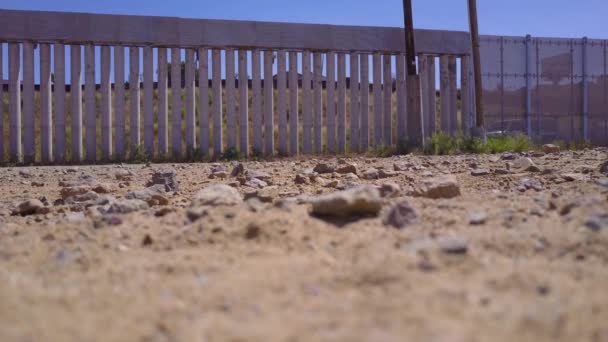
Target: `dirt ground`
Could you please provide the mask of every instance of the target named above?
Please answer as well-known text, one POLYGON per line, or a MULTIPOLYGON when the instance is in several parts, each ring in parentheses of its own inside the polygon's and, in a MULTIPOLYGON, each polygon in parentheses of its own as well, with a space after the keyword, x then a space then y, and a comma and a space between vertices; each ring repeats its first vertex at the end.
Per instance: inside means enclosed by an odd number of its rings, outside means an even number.
POLYGON ((234 163, 206 164, 120 165, 0 168, 0 341, 496 341, 608 341, 608 179, 599 166, 608 159, 608 149, 597 149, 549 154, 426 157, 402 156, 387 158, 309 158, 242 162, 246 172, 257 177, 230 176, 234 163), (382 199, 382 212, 376 217, 351 217, 340 221, 312 216, 310 199, 359 184, 387 185, 397 192, 382 199), (131 191, 144 189, 156 170, 175 172, 180 190, 167 193, 155 205, 125 214, 105 212, 108 202, 120 201, 131 191), (191 206, 195 193, 213 184, 228 184, 248 199, 237 205, 191 206), (419 184, 446 173, 456 176, 461 196, 435 199, 411 195, 419 184), (383 223, 383 216, 392 205, 406 200, 415 211, 416 219, 400 230, 383 223), (337 168, 347 165, 356 168, 356 175, 333 172, 317 175, 310 170, 321 162, 337 168), (20 202, 40 198, 41 203, 31 212, 12 213, 20 202), (66 198, 67 188, 82 186, 92 188, 80 200, 66 198), (520 157, 530 157, 537 167, 517 170, 520 157))

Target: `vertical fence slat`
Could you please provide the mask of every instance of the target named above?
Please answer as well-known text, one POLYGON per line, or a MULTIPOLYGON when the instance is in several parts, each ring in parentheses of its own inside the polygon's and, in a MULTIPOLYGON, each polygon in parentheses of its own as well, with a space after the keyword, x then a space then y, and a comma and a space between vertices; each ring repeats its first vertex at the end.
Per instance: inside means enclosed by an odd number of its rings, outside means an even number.
POLYGON ((449 75, 450 113, 450 134, 456 134, 457 128, 457 115, 458 111, 457 106, 457 75, 456 56, 449 56, 449 60, 448 69, 449 75))
POLYGON ((71 144, 72 148, 71 153, 71 160, 74 162, 78 162, 82 161, 83 148, 82 135, 82 83, 81 46, 77 45, 72 45, 71 48, 71 93, 71 144))
POLYGON ((213 119, 213 154, 215 158, 219 158, 223 152, 222 141, 222 120, 223 122, 222 104, 221 57, 220 49, 212 49, 212 77, 213 99, 212 103, 213 119))
POLYGON ((374 53, 373 58, 373 99, 374 121, 374 146, 378 146, 382 145, 383 141, 383 136, 382 132, 383 120, 382 88, 382 66, 381 57, 380 53, 374 53))
POLYGON ((114 75, 115 83, 114 92, 115 96, 114 101, 114 110, 115 120, 114 124, 115 138, 115 155, 117 160, 124 160, 125 156, 125 137, 126 131, 125 127, 126 123, 125 110, 125 48, 121 46, 114 46, 114 75))
POLYGON ((450 91, 449 68, 449 56, 443 54, 440 58, 440 88, 441 110, 441 130, 444 132, 449 134, 451 132, 451 128, 450 101, 450 91))
POLYGON ((302 96, 303 100, 302 107, 302 123, 303 127, 302 140, 302 152, 309 155, 312 151, 312 137, 311 133, 312 125, 311 80, 311 71, 310 52, 305 50, 302 54, 302 74, 303 72, 302 80, 302 96))
POLYGON ((168 52, 167 48, 158 48, 157 69, 158 67, 158 144, 158 154, 160 158, 165 158, 168 154, 168 78, 168 52))
POLYGON ((199 101, 198 105, 199 111, 200 139, 200 145, 201 153, 206 156, 209 155, 210 136, 209 117, 209 73, 208 69, 209 63, 209 54, 207 48, 198 48, 198 57, 199 65, 198 63, 199 77, 199 101))
POLYGON ((195 147, 195 129, 196 125, 195 118, 195 80, 194 53, 194 49, 186 49, 185 54, 186 59, 185 64, 185 101, 186 117, 185 130, 186 138, 185 136, 187 155, 191 157, 195 147))
POLYGON ((23 42, 23 106, 24 134, 23 138, 24 158, 24 163, 29 163, 34 162, 36 153, 35 144, 36 139, 35 132, 35 110, 34 87, 34 45, 30 42, 23 42))
POLYGON ((5 133, 4 124, 4 91, 3 93, 4 85, 3 83, 4 79, 4 74, 3 69, 4 65, 4 51, 2 42, 0 40, 0 101, 0 165, 4 164, 5 160, 5 147, 4 142, 5 136, 4 131, 5 133))
POLYGON ((236 112, 235 89, 235 70, 234 49, 228 48, 225 52, 226 77, 225 82, 226 109, 227 133, 227 147, 230 149, 235 149, 237 145, 236 142, 236 112))
POLYGON ((392 78, 392 65, 391 61, 392 57, 391 55, 383 55, 383 93, 384 107, 383 111, 384 117, 383 127, 384 145, 387 146, 392 146, 392 78))
POLYGON ((396 83, 397 97, 397 143, 403 143, 407 134, 406 124, 407 118, 407 102, 406 100, 407 96, 406 89, 405 56, 399 53, 396 57, 397 77, 396 83))
MULTIPOLYGON (((49 44, 44 43, 40 45, 40 109, 41 123, 40 127, 41 135, 41 159, 43 163, 48 163, 52 161, 52 111, 51 80, 51 49, 49 44)), ((0 148, 0 161, 2 158, 3 150, 0 148)), ((0 120, 2 120, 2 115, 0 115, 0 120)), ((0 92, 0 100, 2 96, 0 92)), ((0 81, 2 78, 0 74, 0 81)), ((0 112, 2 109, 0 105, 0 112)), ((0 63, 0 68, 2 67, 0 63)), ((0 137, 2 136, 0 132, 0 137)))
POLYGON ((340 52, 338 55, 338 86, 337 109, 337 116, 338 124, 337 122, 338 134, 337 132, 338 140, 338 150, 341 154, 346 152, 346 59, 344 53, 340 52))
POLYGON ((247 54, 247 50, 239 50, 238 55, 238 66, 239 80, 238 84, 239 90, 239 133, 240 153, 244 156, 249 156, 249 129, 248 86, 248 72, 247 67, 248 61, 247 54))
POLYGON ((332 154, 337 152, 336 141, 336 104, 335 100, 336 80, 336 58, 334 52, 329 52, 326 54, 327 60, 327 83, 326 87, 327 91, 326 108, 326 133, 327 151, 332 154))
POLYGON ((129 63, 130 69, 129 78, 130 100, 130 114, 129 118, 130 122, 130 157, 133 158, 136 150, 140 144, 140 82, 139 78, 140 74, 140 70, 139 47, 129 47, 129 63))
POLYGON ((350 131, 351 152, 358 152, 360 144, 360 118, 359 95, 359 54, 355 53, 350 53, 350 91, 351 95, 350 104, 350 123, 351 133, 350 131))
POLYGON ((274 53, 271 51, 265 51, 264 54, 264 118, 265 154, 267 156, 271 156, 274 151, 274 113, 273 90, 273 74, 272 67, 274 59, 274 53))
POLYGON ((277 87, 278 91, 277 102, 278 118, 279 122, 278 127, 279 137, 279 147, 278 149, 279 155, 283 156, 287 155, 287 93, 286 88, 287 84, 286 75, 286 50, 279 50, 277 53, 277 87))
POLYGON ((259 155, 263 152, 262 139, 262 97, 261 74, 261 54, 260 50, 253 50, 252 55, 252 112, 253 116, 252 120, 253 130, 253 150, 254 154, 259 155))
POLYGON ((314 72, 313 81, 314 91, 313 95, 314 117, 314 147, 315 153, 322 153, 323 148, 322 137, 322 111, 323 107, 322 94, 322 86, 323 56, 322 52, 313 52, 313 68, 314 72))
POLYGON ((11 162, 20 162, 22 157, 21 134, 21 118, 22 120, 21 109, 21 58, 20 43, 9 43, 9 138, 10 158, 11 162))
POLYGON ((96 159, 96 126, 97 112, 96 99, 95 60, 95 46, 90 44, 85 46, 85 114, 86 112, 85 120, 86 138, 85 136, 86 146, 86 160, 93 163, 96 159))
POLYGON ((111 48, 108 46, 102 46, 100 54, 101 61, 100 76, 101 85, 100 92, 101 90, 100 98, 101 100, 100 105, 101 127, 101 159, 108 162, 112 157, 112 124, 111 101, 111 48))
POLYGON ((461 64, 461 121, 462 129, 463 133, 467 135, 470 133, 471 125, 470 115, 471 105, 470 94, 469 90, 470 88, 469 67, 470 59, 467 55, 460 58, 461 64))
POLYGON ((143 104, 144 126, 144 148, 148 156, 154 156, 154 120, 153 97, 153 78, 154 74, 153 61, 153 48, 147 45, 143 50, 143 63, 144 99, 143 104))
POLYGON ((182 119, 181 106, 182 108, 181 99, 181 48, 172 48, 171 51, 171 96, 172 100, 171 121, 171 146, 172 158, 177 159, 181 159, 182 145, 182 119))
POLYGON ((54 44, 54 68, 53 72, 54 78, 54 127, 55 149, 55 161, 61 162, 65 161, 66 155, 66 106, 65 93, 66 89, 65 82, 65 46, 62 44, 54 44))
POLYGON ((361 78, 361 106, 360 149, 362 151, 367 151, 369 144, 369 54, 361 54, 360 58, 361 78))
POLYGON ((298 94, 299 85, 298 84, 298 52, 289 52, 289 87, 290 91, 289 112, 289 117, 290 155, 294 156, 298 154, 299 142, 298 125, 299 117, 298 94))
POLYGON ((421 73, 420 71, 422 90, 422 103, 424 131, 424 137, 429 137, 436 131, 436 104, 435 56, 420 56, 421 73))

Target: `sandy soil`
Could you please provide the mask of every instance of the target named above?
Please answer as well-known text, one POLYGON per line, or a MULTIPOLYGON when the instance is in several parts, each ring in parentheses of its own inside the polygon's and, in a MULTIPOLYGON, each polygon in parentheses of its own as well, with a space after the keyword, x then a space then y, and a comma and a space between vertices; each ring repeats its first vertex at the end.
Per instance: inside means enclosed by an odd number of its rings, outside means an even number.
POLYGON ((548 155, 528 155, 538 167, 536 172, 517 170, 500 156, 475 156, 318 159, 305 158, 243 163, 246 169, 266 172, 268 182, 277 187, 256 196, 246 177, 230 177, 233 166, 229 162, 214 164, 117 165, 61 167, 0 168, 0 341, 315 341, 608 341, 608 177, 600 172, 600 164, 608 159, 608 148, 548 155), (338 221, 312 216, 309 198, 358 184, 381 184, 396 183, 401 191, 382 200, 383 211, 379 216, 338 221), (159 205, 127 214, 109 214, 97 209, 97 199, 76 203, 61 199, 62 188, 87 183, 111 201, 120 200, 130 191, 144 189, 154 170, 175 171, 180 191, 166 194, 169 205, 159 205), (213 184, 229 184, 251 199, 235 206, 189 207, 196 192, 213 184), (462 195, 452 198, 435 199, 408 196, 419 183, 442 174, 456 175, 462 195), (400 230, 383 224, 383 215, 392 205, 405 200, 415 209, 418 220, 400 230), (316 176, 309 170, 321 162, 339 166, 353 163, 359 176, 331 173, 316 176), (21 201, 41 198, 49 203, 31 215, 10 215, 21 201), (398 172, 385 172, 382 179, 362 179, 369 169, 393 171, 397 163, 398 172), (455 250, 445 246, 446 236, 460 244, 455 250), (488 175, 472 176, 473 169, 488 169, 488 175), (299 173, 309 184, 295 184, 299 173), (526 179, 540 181, 526 190, 526 179))

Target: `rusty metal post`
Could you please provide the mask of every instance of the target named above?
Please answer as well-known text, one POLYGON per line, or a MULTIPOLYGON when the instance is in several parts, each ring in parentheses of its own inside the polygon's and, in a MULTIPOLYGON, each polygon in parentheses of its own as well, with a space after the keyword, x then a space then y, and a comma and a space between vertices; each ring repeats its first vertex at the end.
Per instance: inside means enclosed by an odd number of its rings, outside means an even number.
POLYGON ((412 0, 403 0, 404 19, 405 41, 406 46, 407 92, 408 96, 407 101, 407 127, 408 143, 418 147, 423 145, 423 132, 421 112, 420 85, 420 78, 417 72, 413 16, 412 11, 412 0))
POLYGON ((480 48, 476 0, 468 0, 468 5, 470 25, 470 30, 472 46, 472 52, 474 72, 475 93, 476 113, 476 135, 480 136, 485 140, 486 136, 484 126, 483 95, 482 79, 481 74, 480 48))

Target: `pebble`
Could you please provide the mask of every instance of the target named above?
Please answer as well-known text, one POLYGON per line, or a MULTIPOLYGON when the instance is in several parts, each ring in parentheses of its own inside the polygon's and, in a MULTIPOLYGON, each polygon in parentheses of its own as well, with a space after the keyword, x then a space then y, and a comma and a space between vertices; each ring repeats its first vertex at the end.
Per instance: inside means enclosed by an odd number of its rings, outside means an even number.
POLYGON ((310 182, 310 178, 307 176, 301 174, 297 174, 294 180, 294 183, 297 184, 309 184, 310 182))
POLYGON ((339 167, 336 171, 337 173, 342 174, 348 174, 350 173, 355 174, 357 173, 357 169, 356 164, 348 163, 339 167))
POLYGON ((237 205, 243 202, 243 199, 237 190, 229 186, 219 184, 221 185, 213 185, 199 191, 192 200, 191 206, 232 206, 237 205))
POLYGON ((525 157, 521 158, 520 158, 513 163, 513 168, 523 171, 532 172, 539 172, 541 171, 539 167, 532 161, 532 159, 525 157))
POLYGON ((420 184, 416 185, 412 193, 413 196, 423 197, 435 199, 444 198, 452 198, 460 196, 461 193, 457 178, 451 175, 446 175, 444 176, 440 176, 423 180, 420 184))
POLYGON ((468 249, 468 241, 462 237, 454 236, 450 236, 446 237, 440 237, 438 240, 438 244, 441 251, 447 254, 463 254, 467 253, 468 249))
POLYGON ((542 150, 543 148, 543 152, 547 154, 559 154, 560 152, 560 147, 556 145, 552 144, 544 144, 542 150))
POLYGON ((484 176, 490 174, 490 171, 486 169, 475 169, 471 171, 471 175, 476 177, 479 176, 484 176))
POLYGON ((169 205, 169 200, 166 196, 166 186, 162 184, 157 184, 144 189, 128 192, 125 197, 128 199, 136 199, 144 201, 150 206, 161 205, 169 205))
POLYGON ((608 160, 600 164, 599 168, 599 172, 605 176, 608 176, 608 160))
POLYGON ((44 207, 43 203, 40 200, 36 199, 31 199, 20 203, 17 207, 13 212, 13 215, 16 215, 27 216, 35 214, 44 207))
POLYGON ((161 172, 157 171, 152 174, 152 179, 145 185, 148 187, 155 185, 163 185, 165 188, 165 192, 175 192, 179 191, 179 184, 176 178, 177 174, 173 171, 165 172, 161 172))
POLYGON ((398 184, 394 183, 384 183, 379 186, 379 191, 382 198, 387 198, 394 197, 398 196, 401 191, 401 187, 398 184))
POLYGON ((328 163, 318 163, 313 169, 313 171, 319 174, 326 174, 335 172, 335 167, 332 165, 328 163))
POLYGON ((378 190, 374 186, 366 185, 351 189, 330 194, 318 197, 311 200, 312 208, 312 214, 316 216, 324 216, 345 218, 365 216, 377 216, 382 208, 382 201, 378 190))
POLYGON ((113 202, 109 207, 106 212, 108 214, 125 214, 142 210, 148 209, 149 205, 144 201, 137 199, 127 199, 113 202))
POLYGON ((482 225, 486 223, 488 216, 486 212, 482 211, 472 211, 474 212, 470 212, 468 216, 469 220, 469 224, 474 225, 482 225))
POLYGON ((134 175, 130 170, 121 169, 115 172, 115 178, 120 181, 131 181, 134 175))
POLYGON ((608 227, 608 214, 595 214, 591 216, 590 216, 585 223, 585 226, 595 232, 599 232, 599 231, 608 227))
POLYGON ((231 177, 236 177, 245 175, 246 169, 244 164, 242 163, 237 163, 233 168, 233 169, 231 172, 231 177))
POLYGON ((419 221, 418 215, 416 211, 409 203, 410 202, 404 200, 389 209, 384 216, 383 220, 383 224, 389 226, 399 229, 403 229, 412 224, 418 223, 419 221))
POLYGON ((544 187, 540 180, 539 180, 535 178, 525 178, 520 181, 520 186, 524 191, 527 190, 532 189, 536 191, 542 191, 544 187))

